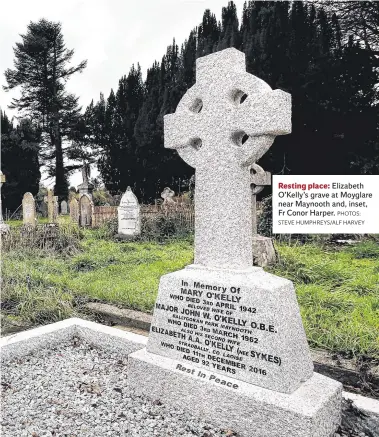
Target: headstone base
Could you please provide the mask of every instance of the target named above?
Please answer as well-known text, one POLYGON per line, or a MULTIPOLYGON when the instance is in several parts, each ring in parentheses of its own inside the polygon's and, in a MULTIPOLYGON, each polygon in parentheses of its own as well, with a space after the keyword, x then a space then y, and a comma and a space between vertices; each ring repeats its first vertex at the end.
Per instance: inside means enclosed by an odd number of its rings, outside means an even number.
POLYGON ((120 240, 128 241, 132 241, 135 240, 138 235, 131 235, 118 233, 117 235, 116 233, 116 238, 120 240))
POLYGON ((129 355, 128 389, 139 395, 145 396, 153 400, 159 400, 170 408, 186 410, 197 418, 209 421, 214 426, 235 431, 242 437, 331 437, 341 421, 342 384, 316 373, 291 394, 286 394, 266 389, 213 373, 186 363, 147 352, 145 348, 129 355))
POLYGON ((0 223, 0 233, 3 234, 8 233, 10 231, 10 227, 9 225, 4 223, 0 223))
POLYGON ((253 255, 254 265, 264 267, 275 264, 277 259, 275 250, 272 239, 270 238, 259 235, 253 235, 253 255))

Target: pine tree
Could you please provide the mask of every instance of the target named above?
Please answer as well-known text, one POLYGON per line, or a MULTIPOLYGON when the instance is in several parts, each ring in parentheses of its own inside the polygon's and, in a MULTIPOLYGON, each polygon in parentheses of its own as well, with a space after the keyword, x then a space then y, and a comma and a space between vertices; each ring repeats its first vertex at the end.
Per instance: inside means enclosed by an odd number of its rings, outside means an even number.
POLYGON ((75 51, 65 48, 61 24, 42 19, 37 22, 29 22, 26 35, 21 35, 22 42, 16 44, 14 51, 15 58, 14 69, 7 69, 4 74, 8 85, 3 88, 9 90, 19 87, 21 88, 21 98, 13 99, 10 108, 17 109, 32 118, 34 122, 40 125, 45 134, 45 142, 41 157, 48 168, 49 173, 55 177, 55 193, 61 197, 67 197, 68 186, 64 166, 64 159, 65 151, 63 145, 68 130, 75 124, 80 112, 78 105, 78 99, 72 94, 66 92, 65 86, 68 79, 74 74, 83 70, 86 65, 86 60, 75 66, 68 66, 75 51))

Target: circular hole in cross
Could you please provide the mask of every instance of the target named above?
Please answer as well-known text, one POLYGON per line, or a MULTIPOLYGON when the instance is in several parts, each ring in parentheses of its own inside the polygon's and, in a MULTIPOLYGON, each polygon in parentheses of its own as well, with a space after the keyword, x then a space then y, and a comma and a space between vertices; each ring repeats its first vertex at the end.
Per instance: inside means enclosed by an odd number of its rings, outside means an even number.
POLYGON ((233 92, 232 97, 235 104, 241 104, 245 101, 248 96, 244 91, 241 90, 237 90, 233 92))
POLYGON ((202 140, 199 138, 193 138, 190 140, 190 144, 194 149, 199 150, 202 146, 202 140))
POLYGON ((189 109, 193 112, 196 113, 200 113, 203 107, 203 103, 201 99, 199 98, 198 97, 190 107, 189 109))
POLYGON ((241 146, 246 143, 246 142, 249 138, 249 134, 248 136, 244 131, 237 131, 232 135, 232 139, 235 145, 240 146, 241 146))

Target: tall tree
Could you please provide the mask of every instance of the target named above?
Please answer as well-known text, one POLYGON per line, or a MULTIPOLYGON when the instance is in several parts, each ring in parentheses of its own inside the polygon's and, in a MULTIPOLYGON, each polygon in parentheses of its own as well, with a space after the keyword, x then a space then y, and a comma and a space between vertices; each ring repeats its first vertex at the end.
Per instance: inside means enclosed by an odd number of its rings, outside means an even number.
POLYGON ((72 75, 83 70, 86 66, 86 61, 82 61, 76 66, 69 66, 74 52, 65 47, 61 24, 42 19, 37 22, 29 22, 26 34, 20 36, 22 40, 14 48, 14 69, 7 69, 4 74, 8 85, 3 88, 8 91, 17 87, 21 87, 21 98, 13 99, 10 108, 17 109, 32 118, 33 122, 38 124, 46 135, 44 136, 45 142, 41 157, 48 168, 50 174, 55 176, 55 193, 62 197, 67 197, 68 191, 67 177, 64 166, 65 149, 62 143, 81 112, 78 103, 78 98, 66 91, 66 83, 72 75))

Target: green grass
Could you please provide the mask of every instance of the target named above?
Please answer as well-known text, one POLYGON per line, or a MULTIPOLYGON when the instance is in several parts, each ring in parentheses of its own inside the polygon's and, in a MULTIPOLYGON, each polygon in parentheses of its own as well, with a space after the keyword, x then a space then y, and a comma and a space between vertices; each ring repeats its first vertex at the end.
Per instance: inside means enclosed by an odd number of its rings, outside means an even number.
POLYGON ((285 277, 293 281, 295 285, 302 316, 308 339, 312 346, 354 355, 366 355, 379 358, 379 258, 376 254, 379 248, 378 243, 364 242, 353 247, 340 250, 324 249, 314 245, 277 245, 280 256, 280 262, 269 270, 273 273, 285 277))
MULTIPOLYGON (((193 261, 193 244, 191 239, 173 239, 162 242, 118 242, 106 238, 101 230, 85 230, 81 251, 73 255, 61 253, 22 249, 6 252, 3 262, 3 276, 2 299, 5 303, 5 312, 34 324, 51 322, 76 314, 78 302, 98 300, 144 311, 151 311, 157 295, 159 280, 162 275, 182 268, 193 261)), ((308 339, 312 346, 353 355, 366 355, 379 359, 379 243, 367 241, 354 246, 342 249, 323 248, 316 245, 277 245, 280 262, 268 271, 287 278, 294 282, 308 339)))

